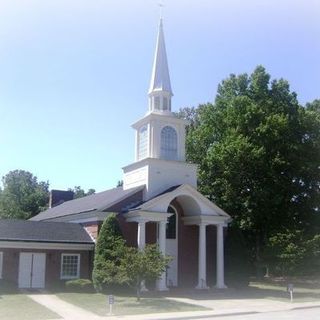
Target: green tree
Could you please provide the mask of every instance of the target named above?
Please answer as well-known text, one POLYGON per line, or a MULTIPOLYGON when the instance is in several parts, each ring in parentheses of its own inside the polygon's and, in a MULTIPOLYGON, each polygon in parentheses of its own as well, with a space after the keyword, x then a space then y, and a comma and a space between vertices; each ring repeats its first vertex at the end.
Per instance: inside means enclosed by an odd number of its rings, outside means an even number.
POLYGON ((154 281, 159 278, 166 269, 170 260, 170 258, 163 255, 161 253, 156 245, 147 245, 143 250, 133 247, 127 247, 121 261, 119 272, 121 283, 125 283, 135 289, 137 296, 137 300, 140 301, 141 295, 141 285, 143 280, 150 281, 154 281))
POLYGON ((320 111, 320 99, 317 99, 310 103, 307 103, 306 106, 307 110, 317 112, 319 117, 320 111))
POLYGON ((110 291, 126 285, 133 287, 137 293, 138 300, 140 300, 141 286, 142 280, 152 281, 158 278, 165 270, 170 260, 168 257, 164 257, 159 251, 155 245, 147 245, 143 251, 133 247, 127 247, 122 235, 115 213, 107 217, 102 226, 99 234, 95 250, 94 265, 93 273, 92 277, 94 286, 97 291, 110 291))
POLYGON ((199 165, 199 190, 227 211, 233 218, 233 226, 242 230, 256 266, 263 263, 263 250, 272 236, 285 230, 300 230, 304 234, 316 235, 319 231, 319 216, 318 212, 320 171, 320 136, 319 99, 305 108, 300 105, 294 92, 290 91, 288 82, 282 79, 270 81, 270 75, 259 65, 251 75, 243 74, 238 76, 232 75, 219 85, 215 103, 199 106, 196 113, 190 115, 194 118, 187 134, 187 159, 199 165))
POLYGON ((107 217, 103 223, 99 233, 95 249, 94 264, 92 277, 94 286, 97 291, 104 291, 117 285, 124 283, 120 277, 119 268, 122 255, 123 256, 125 248, 125 240, 124 240, 115 214, 112 214, 107 217))
POLYGON ((8 218, 27 219, 37 214, 46 207, 48 203, 49 193, 48 188, 50 183, 42 181, 38 182, 37 178, 30 172, 22 170, 11 171, 2 178, 3 188, 0 192, 0 218, 8 218))
POLYGON ((284 230, 271 236, 266 247, 266 257, 270 259, 269 264, 272 274, 283 276, 302 275, 310 275, 319 274, 320 260, 320 235, 311 236, 300 230, 284 230))
POLYGON ((83 189, 79 186, 75 186, 74 188, 69 188, 68 191, 72 191, 74 194, 74 199, 81 198, 95 193, 95 189, 90 188, 87 192, 83 191, 85 190, 83 189))

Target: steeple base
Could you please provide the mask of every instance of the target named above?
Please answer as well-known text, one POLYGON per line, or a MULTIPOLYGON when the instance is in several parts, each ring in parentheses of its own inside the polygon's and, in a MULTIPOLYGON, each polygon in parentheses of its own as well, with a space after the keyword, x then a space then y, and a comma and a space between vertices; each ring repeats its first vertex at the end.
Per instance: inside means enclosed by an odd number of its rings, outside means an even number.
POLYGON ((171 187, 183 184, 188 184, 197 189, 197 165, 178 161, 173 161, 151 158, 147 158, 134 163, 123 168, 124 175, 123 178, 123 186, 124 190, 143 185, 146 186, 144 197, 145 202, 146 201, 171 187))

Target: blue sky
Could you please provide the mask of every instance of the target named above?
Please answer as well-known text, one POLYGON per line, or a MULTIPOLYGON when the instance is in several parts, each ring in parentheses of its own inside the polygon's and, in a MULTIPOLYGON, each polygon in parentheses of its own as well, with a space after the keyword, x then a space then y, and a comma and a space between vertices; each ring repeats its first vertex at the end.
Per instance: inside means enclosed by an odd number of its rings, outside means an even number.
MULTIPOLYGON (((147 93, 151 73, 159 16, 158 0, 0 0, 0 177, 13 169, 23 169, 31 172, 41 180, 49 180, 51 188, 64 189, 78 185, 85 189, 92 188, 101 191, 115 186, 122 177, 122 167, 134 161, 134 133, 130 125, 147 112, 147 93)), ((174 92, 173 109, 213 101, 218 83, 232 73, 252 72, 256 65, 263 64, 273 78, 286 78, 302 104, 320 97, 320 0, 223 0, 167 0, 164 9, 164 27, 172 87, 174 92)))

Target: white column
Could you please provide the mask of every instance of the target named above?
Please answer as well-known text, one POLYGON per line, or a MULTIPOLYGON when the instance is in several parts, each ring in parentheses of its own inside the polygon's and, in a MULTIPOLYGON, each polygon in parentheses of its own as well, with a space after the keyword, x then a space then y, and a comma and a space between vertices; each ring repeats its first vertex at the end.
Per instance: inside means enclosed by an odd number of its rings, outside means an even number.
POLYGON ((218 224, 217 227, 217 243, 216 264, 216 288, 221 289, 227 288, 224 282, 224 243, 223 228, 223 224, 218 224))
POLYGON ((138 230, 137 241, 138 247, 141 251, 142 250, 145 248, 145 226, 146 222, 145 220, 141 220, 139 221, 138 222, 138 230))
MULTIPOLYGON (((143 250, 145 247, 145 229, 146 221, 144 220, 139 220, 138 223, 138 229, 137 242, 139 250, 143 250)), ((148 290, 145 285, 145 281, 144 279, 141 283, 141 291, 148 291, 148 290)))
MULTIPOLYGON (((160 252, 164 255, 166 254, 166 225, 167 221, 160 221, 159 224, 159 236, 158 243, 160 252)), ((167 291, 168 289, 166 285, 166 273, 165 271, 157 281, 156 286, 158 291, 167 291)))
POLYGON ((206 284, 206 224, 200 223, 199 226, 199 238, 198 267, 198 284, 195 289, 208 289, 208 288, 206 284))

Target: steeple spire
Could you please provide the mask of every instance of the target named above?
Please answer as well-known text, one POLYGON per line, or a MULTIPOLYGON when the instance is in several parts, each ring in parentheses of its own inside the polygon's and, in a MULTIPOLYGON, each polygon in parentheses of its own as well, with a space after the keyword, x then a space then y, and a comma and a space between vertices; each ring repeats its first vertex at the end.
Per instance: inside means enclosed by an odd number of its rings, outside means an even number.
POLYGON ((152 73, 148 95, 149 95, 149 111, 164 112, 171 112, 171 98, 173 95, 171 87, 167 57, 165 43, 163 28, 163 22, 161 16, 160 21, 155 54, 152 73))

